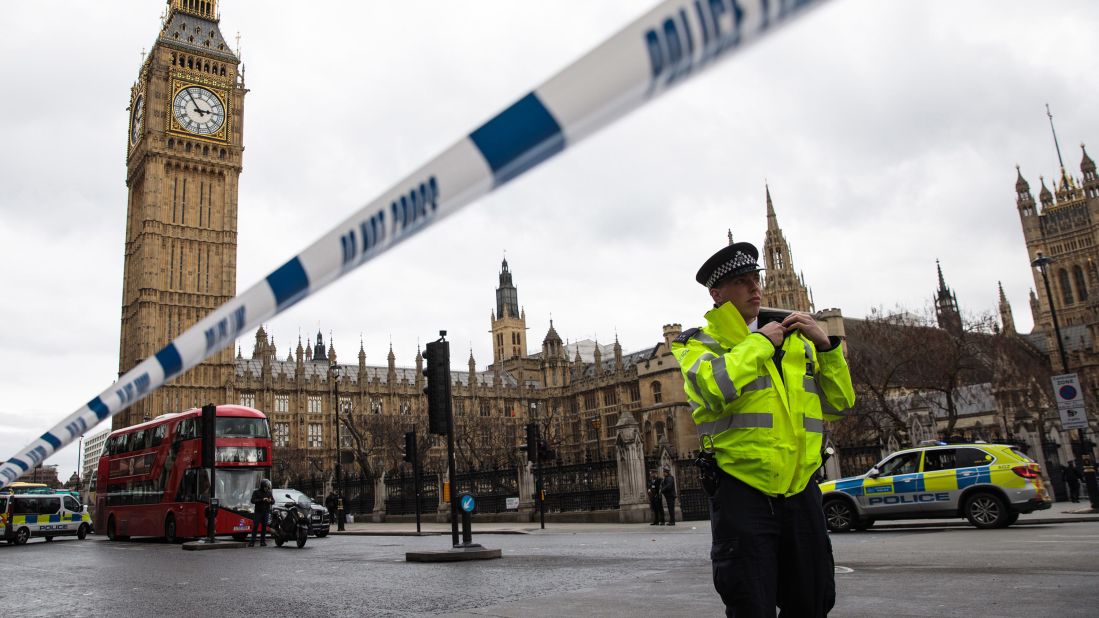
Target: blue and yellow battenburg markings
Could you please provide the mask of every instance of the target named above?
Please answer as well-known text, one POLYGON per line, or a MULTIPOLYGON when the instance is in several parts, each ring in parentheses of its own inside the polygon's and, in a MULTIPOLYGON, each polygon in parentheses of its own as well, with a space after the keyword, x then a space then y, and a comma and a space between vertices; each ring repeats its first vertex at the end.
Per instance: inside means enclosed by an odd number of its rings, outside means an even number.
POLYGON ((250 288, 217 309, 148 358, 139 363, 108 388, 0 466, 0 488, 7 485, 105 419, 116 414, 233 342, 241 333, 254 328, 358 266, 517 177, 715 63, 717 59, 763 37, 808 7, 822 4, 824 0, 666 0, 492 118, 379 196, 250 288))
POLYGON ((916 473, 892 476, 892 484, 866 485, 868 479, 862 478, 834 481, 834 489, 855 497, 866 495, 887 494, 891 495, 913 493, 951 491, 962 489, 979 484, 992 484, 992 473, 989 465, 980 467, 955 469, 953 475, 936 472, 932 473, 916 473))

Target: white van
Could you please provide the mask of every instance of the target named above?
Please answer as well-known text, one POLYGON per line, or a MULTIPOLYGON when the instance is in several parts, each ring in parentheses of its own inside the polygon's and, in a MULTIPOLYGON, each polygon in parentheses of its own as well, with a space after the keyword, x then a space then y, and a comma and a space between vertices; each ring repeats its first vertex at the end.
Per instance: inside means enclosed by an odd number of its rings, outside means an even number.
POLYGON ((43 537, 50 542, 55 536, 74 535, 83 540, 92 529, 92 521, 90 515, 74 496, 66 494, 40 493, 7 493, 0 496, 0 531, 4 540, 11 544, 21 545, 27 542, 31 536, 43 537))

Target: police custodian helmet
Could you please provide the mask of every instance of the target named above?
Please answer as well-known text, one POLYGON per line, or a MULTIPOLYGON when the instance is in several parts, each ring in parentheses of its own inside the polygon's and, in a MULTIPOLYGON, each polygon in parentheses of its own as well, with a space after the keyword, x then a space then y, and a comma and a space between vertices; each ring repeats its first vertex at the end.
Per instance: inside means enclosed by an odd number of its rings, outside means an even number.
POLYGON ((759 253, 756 247, 750 243, 744 242, 737 242, 722 248, 710 257, 700 268, 696 274, 696 281, 709 289, 714 288, 725 278, 756 272, 763 270, 758 264, 759 253))

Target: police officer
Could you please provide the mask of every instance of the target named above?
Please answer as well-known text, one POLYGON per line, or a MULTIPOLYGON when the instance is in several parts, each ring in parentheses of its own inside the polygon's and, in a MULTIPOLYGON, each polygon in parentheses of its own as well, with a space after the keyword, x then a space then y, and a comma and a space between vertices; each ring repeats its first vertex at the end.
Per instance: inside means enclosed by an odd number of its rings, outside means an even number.
POLYGON ((735 243, 721 249, 706 261, 695 276, 708 290, 715 307, 706 314, 706 326, 683 332, 671 345, 685 378, 685 389, 704 448, 714 450, 716 488, 710 500, 714 584, 726 607, 726 616, 775 616, 777 606, 787 616, 825 616, 835 602, 834 569, 819 490, 812 477, 821 464, 823 420, 836 420, 855 403, 851 380, 838 337, 829 337, 807 313, 793 312, 759 325, 761 294, 757 249, 749 243, 735 243))
POLYGON ((649 479, 647 487, 648 494, 650 498, 650 505, 653 513, 651 525, 663 525, 664 521, 663 504, 661 496, 661 491, 662 481, 659 476, 656 469, 651 469, 649 473, 649 479))

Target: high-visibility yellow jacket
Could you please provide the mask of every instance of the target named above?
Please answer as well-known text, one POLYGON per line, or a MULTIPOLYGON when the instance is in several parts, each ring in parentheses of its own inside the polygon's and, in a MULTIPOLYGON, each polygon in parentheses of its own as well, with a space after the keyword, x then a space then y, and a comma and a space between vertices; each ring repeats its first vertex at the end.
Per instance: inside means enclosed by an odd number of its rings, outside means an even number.
POLYGON ((812 342, 799 331, 795 331, 782 342, 781 368, 775 364, 776 348, 764 334, 751 333, 739 311, 729 302, 706 313, 706 327, 684 331, 671 345, 685 378, 685 389, 700 436, 708 448, 710 435, 720 469, 766 494, 788 496, 802 491, 820 466, 824 420, 838 420, 853 406, 855 398, 848 367, 838 338, 831 338, 831 349, 818 352, 812 342))

